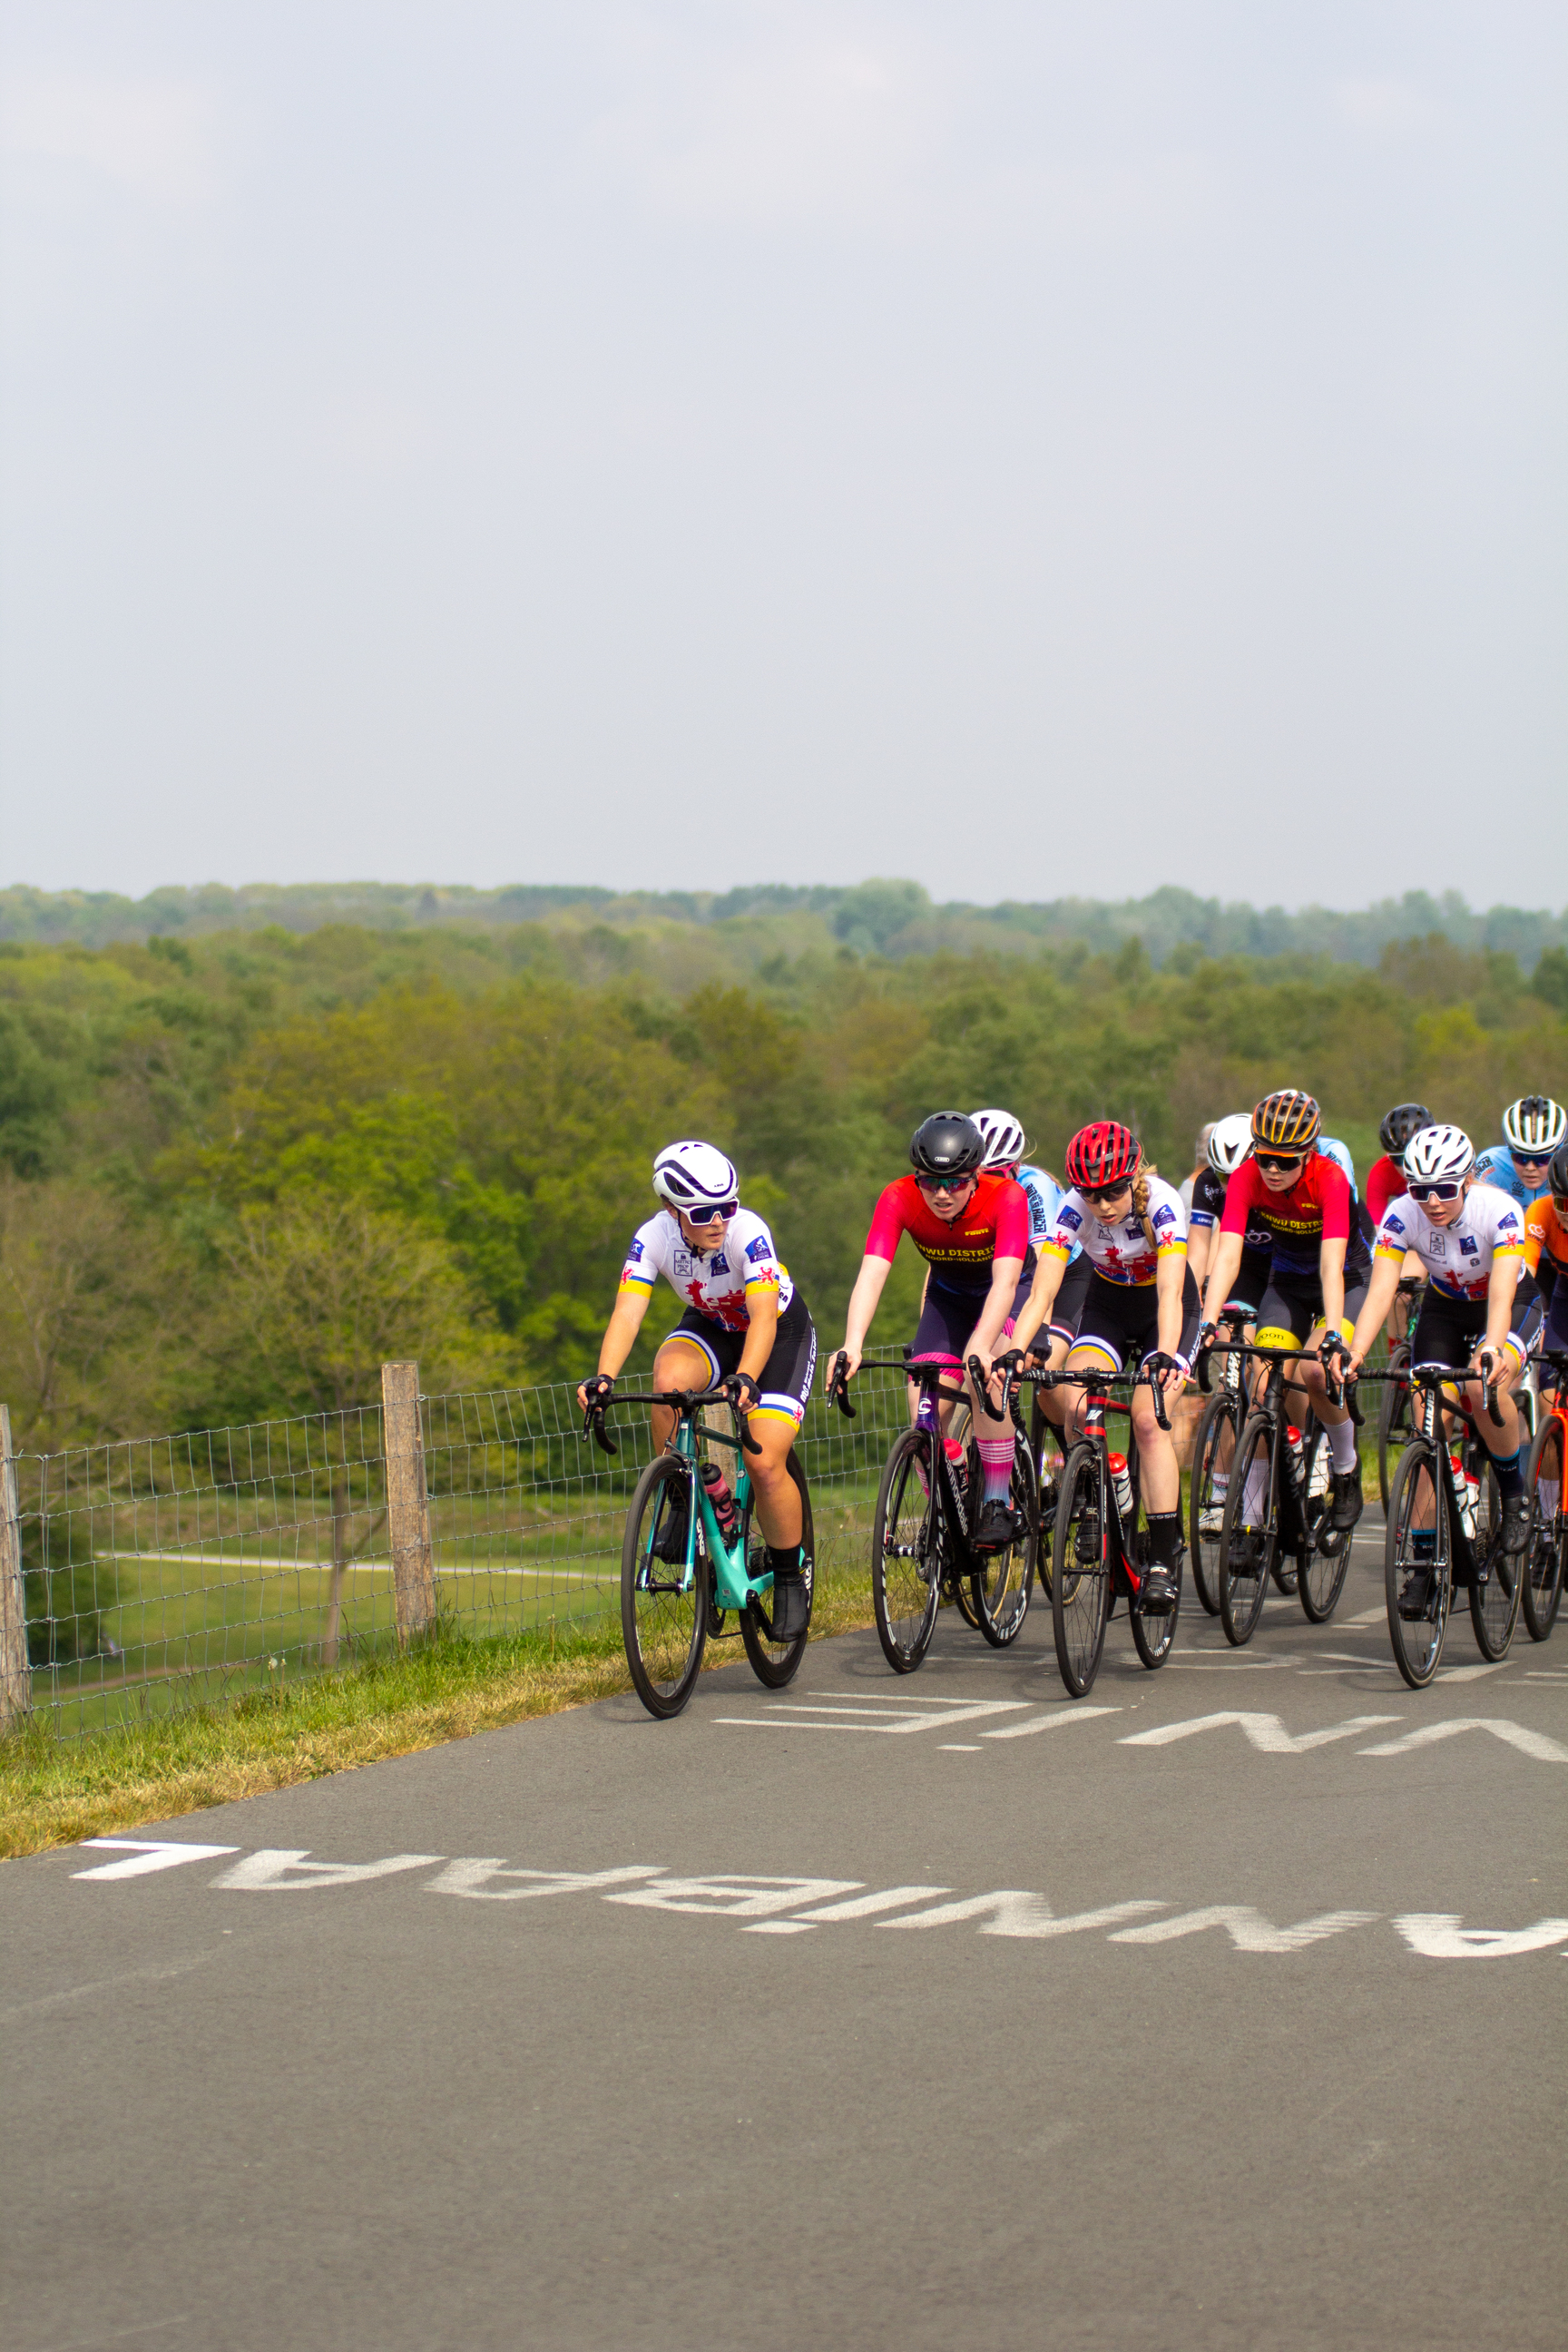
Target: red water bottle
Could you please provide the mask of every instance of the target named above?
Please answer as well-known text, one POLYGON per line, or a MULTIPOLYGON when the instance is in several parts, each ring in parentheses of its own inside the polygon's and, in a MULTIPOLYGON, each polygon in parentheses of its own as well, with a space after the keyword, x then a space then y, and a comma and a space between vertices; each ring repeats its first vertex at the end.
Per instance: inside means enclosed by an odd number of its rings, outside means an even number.
POLYGON ((737 1522, 736 1507, 733 1494, 719 1465, 709 1459, 701 1464, 701 1477, 721 1531, 727 1543, 732 1539, 737 1522))
POLYGON ((1127 1458, 1118 1453, 1110 1453, 1107 1464, 1119 1513, 1125 1528, 1130 1526, 1132 1514, 1132 1492, 1127 1458))
POLYGON ((1286 1432, 1286 1457, 1288 1471, 1293 1491, 1300 1495, 1305 1483, 1305 1458, 1302 1433, 1296 1426, 1288 1424, 1286 1432))

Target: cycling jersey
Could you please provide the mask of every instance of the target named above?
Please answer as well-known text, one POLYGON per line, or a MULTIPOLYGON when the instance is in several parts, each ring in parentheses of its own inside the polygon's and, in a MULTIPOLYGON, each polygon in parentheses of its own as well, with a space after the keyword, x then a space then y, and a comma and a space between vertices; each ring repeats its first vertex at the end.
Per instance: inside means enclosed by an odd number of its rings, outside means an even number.
MULTIPOLYGON (((1205 1167, 1194 1181, 1189 1223, 1192 1227, 1213 1227, 1223 1215, 1227 1194, 1227 1180, 1210 1167, 1205 1167)), ((1258 1216, 1250 1215, 1245 1230, 1244 1249, 1247 1252, 1268 1255, 1272 1251, 1274 1241, 1272 1230, 1263 1224, 1258 1216)))
POLYGON ((1030 1242, 1037 1247, 1054 1229, 1058 1213, 1067 1194, 1047 1171, 1024 1163, 1016 1170, 1016 1180, 1026 1193, 1030 1212, 1030 1242))
POLYGON ((1370 1262, 1370 1250, 1354 1215, 1351 1185, 1338 1161, 1315 1150, 1307 1159, 1300 1176, 1289 1191, 1273 1192, 1266 1185, 1255 1159, 1246 1160, 1228 1182, 1221 1232, 1245 1238, 1254 1219, 1268 1228, 1272 1239, 1274 1274, 1315 1280, 1319 1275, 1321 1244, 1325 1241, 1346 1240, 1345 1267, 1347 1277, 1353 1268, 1363 1277, 1370 1262))
POLYGON ((1477 1182, 1464 1197, 1458 1217, 1447 1227, 1437 1228, 1406 1192, 1392 1202, 1378 1232, 1376 1255, 1401 1264, 1406 1251, 1413 1248, 1419 1254, 1433 1286, 1448 1297, 1480 1301, 1488 1296, 1493 1263, 1500 1258, 1510 1258, 1522 1265, 1525 1251, 1524 1216, 1517 1203, 1492 1185, 1477 1182))
POLYGON ((1532 1202, 1524 1218, 1525 1264, 1531 1274, 1539 1274, 1543 1256, 1555 1275, 1568 1275, 1568 1230, 1557 1210, 1553 1196, 1548 1192, 1532 1202))
POLYGON ((1380 1225, 1390 1203, 1404 1192, 1406 1181, 1402 1161, 1385 1154, 1375 1160, 1369 1171, 1365 1203, 1375 1224, 1380 1225))
POLYGON ((749 1299, 762 1292, 775 1297, 782 1316, 795 1295, 794 1282, 777 1255, 769 1228, 757 1214, 742 1207, 728 1225, 720 1246, 706 1254, 689 1247, 672 1212, 662 1211, 638 1229, 629 1247, 618 1290, 649 1296, 660 1273, 691 1310, 729 1330, 746 1331, 750 1323, 749 1299))
POLYGON ((946 1223, 934 1213, 912 1173, 888 1185, 878 1201, 864 1253, 891 1261, 905 1232, 932 1269, 932 1280, 949 1290, 970 1291, 982 1296, 990 1289, 994 1258, 1017 1258, 1031 1277, 1035 1261, 1029 1235, 1030 1208, 1023 1188, 1009 1178, 983 1173, 959 1217, 946 1223))
POLYGON ((1499 1145, 1490 1148, 1478 1157, 1474 1171, 1480 1181, 1504 1192, 1521 1208, 1527 1208, 1543 1194, 1540 1188, 1532 1190, 1519 1174, 1511 1154, 1506 1146, 1499 1145))
POLYGON ((1041 1250, 1067 1263, 1079 1244, 1097 1274, 1113 1283, 1134 1286, 1153 1285, 1160 1261, 1173 1255, 1186 1255, 1187 1216, 1177 1190, 1157 1176, 1149 1177, 1148 1221, 1154 1237, 1152 1248, 1142 1220, 1130 1209, 1127 1217, 1105 1223, 1086 1206, 1076 1188, 1066 1194, 1058 1212, 1055 1231, 1044 1243, 1041 1250))

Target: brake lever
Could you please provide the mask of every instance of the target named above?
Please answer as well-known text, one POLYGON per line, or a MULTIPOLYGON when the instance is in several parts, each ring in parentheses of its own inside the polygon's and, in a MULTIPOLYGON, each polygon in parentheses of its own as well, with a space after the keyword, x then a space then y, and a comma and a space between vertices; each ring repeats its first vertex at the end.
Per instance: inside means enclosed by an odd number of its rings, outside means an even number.
POLYGON ((1172 1428, 1166 1406, 1163 1381, 1157 1376, 1151 1373, 1146 1378, 1151 1390, 1156 1421, 1161 1430, 1168 1433, 1172 1428))
POLYGON ((1494 1381, 1487 1383, 1485 1394, 1488 1413, 1494 1425, 1500 1427, 1503 1426, 1503 1419, 1499 1402, 1498 1383, 1494 1381))
POLYGON ((829 1381, 827 1393, 829 1402, 837 1407, 844 1417, 853 1420, 858 1417, 858 1411, 849 1400, 849 1378, 841 1353, 829 1381))
POLYGON ((618 1444, 606 1429, 603 1406, 589 1405, 584 1413, 584 1434, 591 1434, 599 1448, 608 1455, 618 1454, 618 1444))
POLYGON ((1211 1365, 1212 1343, 1208 1343, 1199 1349, 1194 1369, 1200 1391, 1205 1395, 1212 1393, 1211 1383, 1211 1365))

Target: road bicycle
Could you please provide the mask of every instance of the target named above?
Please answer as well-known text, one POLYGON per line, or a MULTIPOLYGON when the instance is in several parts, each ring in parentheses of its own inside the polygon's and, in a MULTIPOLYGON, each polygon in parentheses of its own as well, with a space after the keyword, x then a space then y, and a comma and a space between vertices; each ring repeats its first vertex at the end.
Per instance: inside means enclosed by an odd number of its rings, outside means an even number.
MULTIPOLYGON (((1212 1617, 1219 1613, 1217 1556, 1231 1467, 1246 1414, 1247 1402, 1242 1380, 1242 1364, 1234 1345, 1216 1343, 1214 1352, 1222 1358, 1219 1386, 1209 1391, 1212 1359, 1207 1351, 1201 1352, 1194 1369, 1200 1388, 1209 1394, 1194 1434, 1191 1464, 1189 1502, 1189 1549, 1194 1591, 1205 1612, 1212 1617)), ((1221 1316, 1215 1327, 1231 1330, 1239 1345, 1243 1318, 1221 1316)))
MULTIPOLYGON (((1413 1689, 1428 1685, 1440 1663, 1456 1588, 1468 1591, 1477 1645, 1489 1663, 1504 1657, 1510 1643, 1521 1603, 1520 1561, 1502 1552, 1500 1495, 1491 1460, 1474 1426, 1468 1400, 1443 1396, 1463 1374, 1452 1364, 1412 1363, 1403 1374, 1363 1370, 1361 1382, 1406 1377, 1412 1391, 1413 1432, 1394 1475, 1385 1538, 1385 1598, 1392 1645, 1401 1675, 1413 1689), (1458 1437, 1450 1442, 1444 1434, 1444 1407, 1460 1422, 1458 1437)), ((1502 1424, 1495 1382, 1485 1390, 1486 1409, 1495 1427, 1502 1424)))
POLYGON ((726 1638, 725 1618, 732 1612, 752 1671, 769 1688, 784 1688, 797 1672, 808 1638, 815 1552, 812 1510, 807 1481, 794 1451, 786 1464, 801 1501, 803 1568, 807 1588, 807 1627, 788 1643, 774 1640, 770 1605, 773 1582, 763 1550, 752 1549, 752 1488, 742 1456, 761 1451, 750 1435, 746 1416, 735 1412, 738 1436, 698 1421, 703 1407, 728 1403, 723 1389, 634 1394, 621 1392, 588 1406, 584 1423, 603 1451, 615 1455, 619 1448, 605 1424, 611 1406, 660 1404, 675 1410, 679 1420, 667 1448, 644 1469, 631 1498, 623 1543, 620 1590, 623 1638, 633 1683, 643 1704, 655 1717, 672 1718, 686 1706, 700 1674, 707 1640, 726 1638), (726 1536, 699 1464, 699 1439, 736 1454, 732 1529, 726 1536))
POLYGON ((1135 1438, 1130 1433, 1125 1467, 1112 1472, 1105 1423, 1107 1410, 1130 1412, 1130 1405, 1112 1406, 1112 1392, 1130 1394, 1142 1381, 1150 1387, 1159 1426, 1169 1432, 1170 1423, 1158 1374, 1110 1375, 1089 1369, 1016 1371, 1010 1375, 1010 1393, 1022 1384, 1040 1389, 1071 1384, 1085 1389, 1084 1429, 1068 1452, 1058 1484, 1052 1540, 1051 1591, 1053 1633, 1059 1672, 1069 1696, 1084 1697, 1092 1686, 1100 1664, 1106 1631, 1118 1597, 1126 1599, 1134 1643, 1144 1667, 1153 1670, 1163 1665, 1173 1645, 1180 1605, 1182 1571, 1180 1553, 1174 1566, 1175 1596, 1169 1612, 1145 1612, 1142 1596, 1149 1562, 1147 1530, 1138 1531, 1138 1462, 1135 1438))
MULTIPOLYGON (((1308 1413, 1304 1432, 1289 1421, 1284 1405, 1287 1389, 1304 1398, 1305 1389, 1287 1378, 1286 1367, 1300 1353, 1233 1342, 1227 1352, 1236 1359, 1259 1360, 1268 1368, 1262 1392, 1247 1413, 1233 1454, 1215 1560, 1218 1611, 1227 1639, 1236 1647, 1248 1643, 1260 1618, 1269 1579, 1283 1551, 1295 1555, 1294 1587, 1309 1622, 1321 1624, 1331 1617, 1342 1591, 1350 1558, 1350 1534, 1331 1526, 1332 1483, 1326 1429, 1308 1413)), ((1208 1349, 1198 1360, 1199 1386, 1206 1385, 1208 1349)), ((1330 1373, 1329 1396, 1337 1402, 1338 1384, 1330 1373)))
POLYGON ((1543 1642, 1551 1633, 1559 1611, 1568 1563, 1568 1532, 1563 1511, 1563 1472, 1568 1454, 1568 1354, 1550 1353, 1539 1358, 1542 1369, 1551 1368, 1556 1391, 1550 1405, 1542 1398, 1539 1423, 1529 1452, 1526 1477, 1531 1513, 1524 1567, 1520 1579, 1522 1612, 1531 1640, 1543 1642))
MULTIPOLYGON (((873 1598, 879 1638, 889 1663, 900 1675, 915 1671, 927 1653, 944 1591, 956 1598, 964 1587, 965 1612, 993 1647, 1005 1648, 1016 1641, 1024 1625, 1033 1590, 1039 1534, 1037 1489, 1026 1440, 1016 1432, 1010 1496, 1016 1531, 1010 1545, 994 1549, 977 1548, 971 1534, 981 1509, 982 1484, 965 1471, 962 1488, 941 1431, 938 1406, 964 1401, 966 1392, 944 1384, 938 1365, 910 1362, 909 1349, 898 1358, 862 1358, 862 1367, 904 1370, 919 1388, 915 1423, 894 1437, 881 1475, 873 1523, 871 1554, 873 1598)), ((849 1418, 855 1414, 840 1358, 830 1377, 828 1395, 849 1418)), ((984 1370, 973 1357, 968 1367, 972 1382, 984 1384, 984 1370)))
POLYGON ((1406 1376, 1410 1357, 1410 1339, 1418 1313, 1418 1301, 1425 1286, 1423 1278, 1405 1276, 1397 1285, 1396 1298, 1405 1304, 1405 1335, 1391 1342, 1385 1366, 1387 1377, 1380 1406, 1378 1424, 1378 1468, 1380 1500, 1386 1517, 1393 1467, 1412 1432, 1409 1382, 1406 1376))

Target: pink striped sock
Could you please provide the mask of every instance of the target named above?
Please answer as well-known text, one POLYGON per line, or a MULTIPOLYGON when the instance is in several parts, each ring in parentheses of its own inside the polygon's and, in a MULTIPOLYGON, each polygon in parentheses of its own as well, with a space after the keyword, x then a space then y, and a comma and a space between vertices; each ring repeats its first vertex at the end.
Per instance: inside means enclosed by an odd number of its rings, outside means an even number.
POLYGON ((984 1502, 1008 1501, 1010 1495, 1014 1447, 1011 1440, 998 1441, 977 1439, 977 1447, 984 1475, 984 1502))

